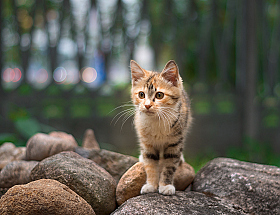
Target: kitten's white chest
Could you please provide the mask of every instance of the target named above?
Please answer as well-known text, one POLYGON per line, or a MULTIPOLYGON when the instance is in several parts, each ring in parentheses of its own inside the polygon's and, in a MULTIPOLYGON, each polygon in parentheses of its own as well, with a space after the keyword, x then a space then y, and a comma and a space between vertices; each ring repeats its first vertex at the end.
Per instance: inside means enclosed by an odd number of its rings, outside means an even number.
POLYGON ((157 118, 152 116, 148 116, 144 114, 138 114, 135 121, 136 129, 139 133, 139 137, 149 140, 149 142, 154 142, 158 144, 161 144, 166 143, 167 140, 169 135, 170 135, 171 131, 169 124, 161 119, 161 120, 157 118))

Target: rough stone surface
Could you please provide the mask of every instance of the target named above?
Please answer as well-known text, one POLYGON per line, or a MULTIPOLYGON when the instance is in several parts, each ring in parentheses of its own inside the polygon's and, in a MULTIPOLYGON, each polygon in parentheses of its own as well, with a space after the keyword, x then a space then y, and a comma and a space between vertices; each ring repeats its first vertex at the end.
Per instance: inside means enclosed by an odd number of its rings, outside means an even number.
POLYGON ((245 214, 241 210, 237 209, 218 198, 213 198, 205 195, 201 193, 193 192, 188 192, 176 191, 176 194, 172 196, 166 196, 159 194, 155 193, 143 195, 132 198, 128 200, 117 209, 112 215, 125 215, 129 214, 138 215, 142 214, 145 215, 164 214, 169 215, 185 215, 200 214, 204 215, 209 214, 213 215, 218 214, 226 214, 228 215, 233 214, 240 215, 245 214))
POLYGON ((84 157, 94 161, 96 163, 103 168, 112 175, 114 179, 118 182, 124 173, 132 166, 137 162, 138 162, 138 159, 134 157, 102 149, 101 150, 93 149, 89 150, 81 148, 82 147, 77 147, 74 151, 84 157))
POLYGON ((91 129, 87 129, 85 132, 83 139, 82 146, 83 148, 88 149, 95 149, 99 150, 100 148, 100 147, 95 137, 94 131, 91 129))
POLYGON ((17 147, 12 143, 7 142, 7 143, 2 144, 0 147, 0 170, 4 168, 7 164, 13 161, 22 160, 24 160, 25 159, 26 149, 25 147, 17 147))
MULTIPOLYGON (((116 197, 118 205, 120 205, 124 203, 127 199, 140 195, 141 188, 145 184, 146 180, 146 174, 143 163, 142 162, 138 162, 127 171, 122 177, 119 182, 117 186, 116 193, 116 197)), ((183 163, 183 164, 179 166, 175 173, 174 178, 174 185, 176 189, 177 190, 182 191, 186 189, 191 183, 194 179, 195 173, 194 169, 188 164, 187 163, 183 163)))
POLYGON ((78 145, 74 137, 70 134, 64 133, 66 132, 57 131, 53 131, 49 133, 49 136, 60 138, 64 139, 70 142, 74 145, 78 145))
POLYGON ((122 177, 119 182, 117 186, 116 193, 116 198, 118 205, 119 205, 123 204, 126 200, 136 196, 140 195, 140 191, 143 185, 145 184, 146 180, 146 175, 143 163, 142 162, 138 162, 127 171, 122 177))
POLYGON ((175 173, 174 178, 174 185, 176 189, 176 190, 181 191, 185 190, 192 182, 195 176, 195 172, 192 166, 185 162, 183 164, 178 167, 175 173))
POLYGON ((114 211, 116 206, 115 193, 116 187, 116 183, 112 176, 102 168, 92 161, 88 159, 84 158, 77 154, 73 152, 62 152, 60 153, 45 159, 35 166, 31 173, 31 180, 37 180, 43 178, 54 179, 66 185, 75 192, 87 201, 91 205, 94 210, 96 214, 109 214, 114 211))
POLYGON ((89 204, 82 198, 66 186, 62 184, 57 181, 48 179, 44 179, 35 181, 25 185, 17 185, 9 189, 6 193, 0 200, 0 214, 6 215, 11 214, 39 215, 46 215, 51 214, 56 215, 67 214, 71 215, 74 214, 93 215, 95 214, 93 210, 89 204))
POLYGON ((26 148, 26 159, 29 160, 35 160, 40 161, 48 157, 61 152, 64 151, 73 151, 76 146, 77 148, 77 144, 75 140, 75 142, 73 142, 72 138, 68 136, 63 138, 57 136, 53 134, 52 136, 50 135, 45 134, 41 133, 37 133, 28 140, 26 148))
POLYGON ((24 184, 28 183, 32 180, 30 180, 30 175, 31 171, 38 162, 36 161, 15 161, 11 162, 2 169, 0 173, 0 187, 3 188, 9 188, 15 185, 24 184))
POLYGON ((252 214, 280 214, 280 168, 272 166, 263 165, 245 162, 227 158, 217 158, 207 163, 197 174, 194 180, 193 186, 193 190, 213 196, 217 196, 226 200, 234 204, 236 208, 241 208, 244 212, 252 214))

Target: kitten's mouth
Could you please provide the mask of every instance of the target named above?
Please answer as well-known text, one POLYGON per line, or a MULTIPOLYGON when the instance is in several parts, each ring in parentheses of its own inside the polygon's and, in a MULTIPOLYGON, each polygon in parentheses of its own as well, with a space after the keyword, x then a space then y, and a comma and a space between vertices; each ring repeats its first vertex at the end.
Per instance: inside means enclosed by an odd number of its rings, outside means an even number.
POLYGON ((143 111, 145 114, 150 115, 154 115, 155 113, 155 112, 150 110, 147 110, 143 111))

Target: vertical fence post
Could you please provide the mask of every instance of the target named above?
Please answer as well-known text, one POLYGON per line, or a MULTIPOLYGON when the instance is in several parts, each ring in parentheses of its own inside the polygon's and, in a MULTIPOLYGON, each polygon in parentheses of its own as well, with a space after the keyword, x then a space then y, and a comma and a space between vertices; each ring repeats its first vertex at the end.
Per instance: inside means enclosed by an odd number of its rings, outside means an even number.
POLYGON ((2 20, 2 14, 3 8, 2 1, 0 1, 0 9, 1 7, 0 12, 0 96, 3 92, 1 91, 3 91, 2 82, 2 29, 3 25, 2 20))
POLYGON ((3 132, 7 132, 7 130, 5 129, 7 126, 7 114, 5 114, 6 96, 6 94, 3 87, 2 82, 2 70, 3 66, 2 61, 3 63, 2 40, 2 36, 3 20, 2 16, 3 8, 3 1, 0 1, 0 131, 3 132))
POLYGON ((245 117, 244 127, 245 136, 255 140, 257 136, 258 124, 258 118, 256 102, 255 100, 256 96, 257 72, 258 68, 257 55, 257 38, 256 33, 257 35, 256 26, 257 12, 256 7, 257 1, 247 0, 246 3, 247 28, 246 41, 246 52, 247 56, 246 69, 246 82, 245 91, 244 104, 245 110, 244 108, 245 113, 244 117, 245 117))

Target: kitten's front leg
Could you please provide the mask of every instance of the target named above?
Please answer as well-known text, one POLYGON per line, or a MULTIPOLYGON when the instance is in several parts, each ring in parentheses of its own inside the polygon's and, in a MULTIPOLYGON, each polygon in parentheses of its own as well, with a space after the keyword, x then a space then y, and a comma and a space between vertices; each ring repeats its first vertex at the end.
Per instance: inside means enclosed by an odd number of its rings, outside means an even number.
POLYGON ((166 150, 163 157, 164 161, 163 160, 163 165, 160 177, 159 186, 159 193, 163 194, 164 195, 174 195, 176 190, 173 184, 174 175, 176 170, 178 167, 181 160, 181 152, 177 151, 170 151, 166 150))
POLYGON ((159 154, 157 151, 153 150, 154 151, 148 151, 146 150, 141 152, 141 158, 143 162, 147 177, 147 180, 145 186, 144 184, 141 190, 141 194, 156 192, 158 191, 159 177, 159 154))

